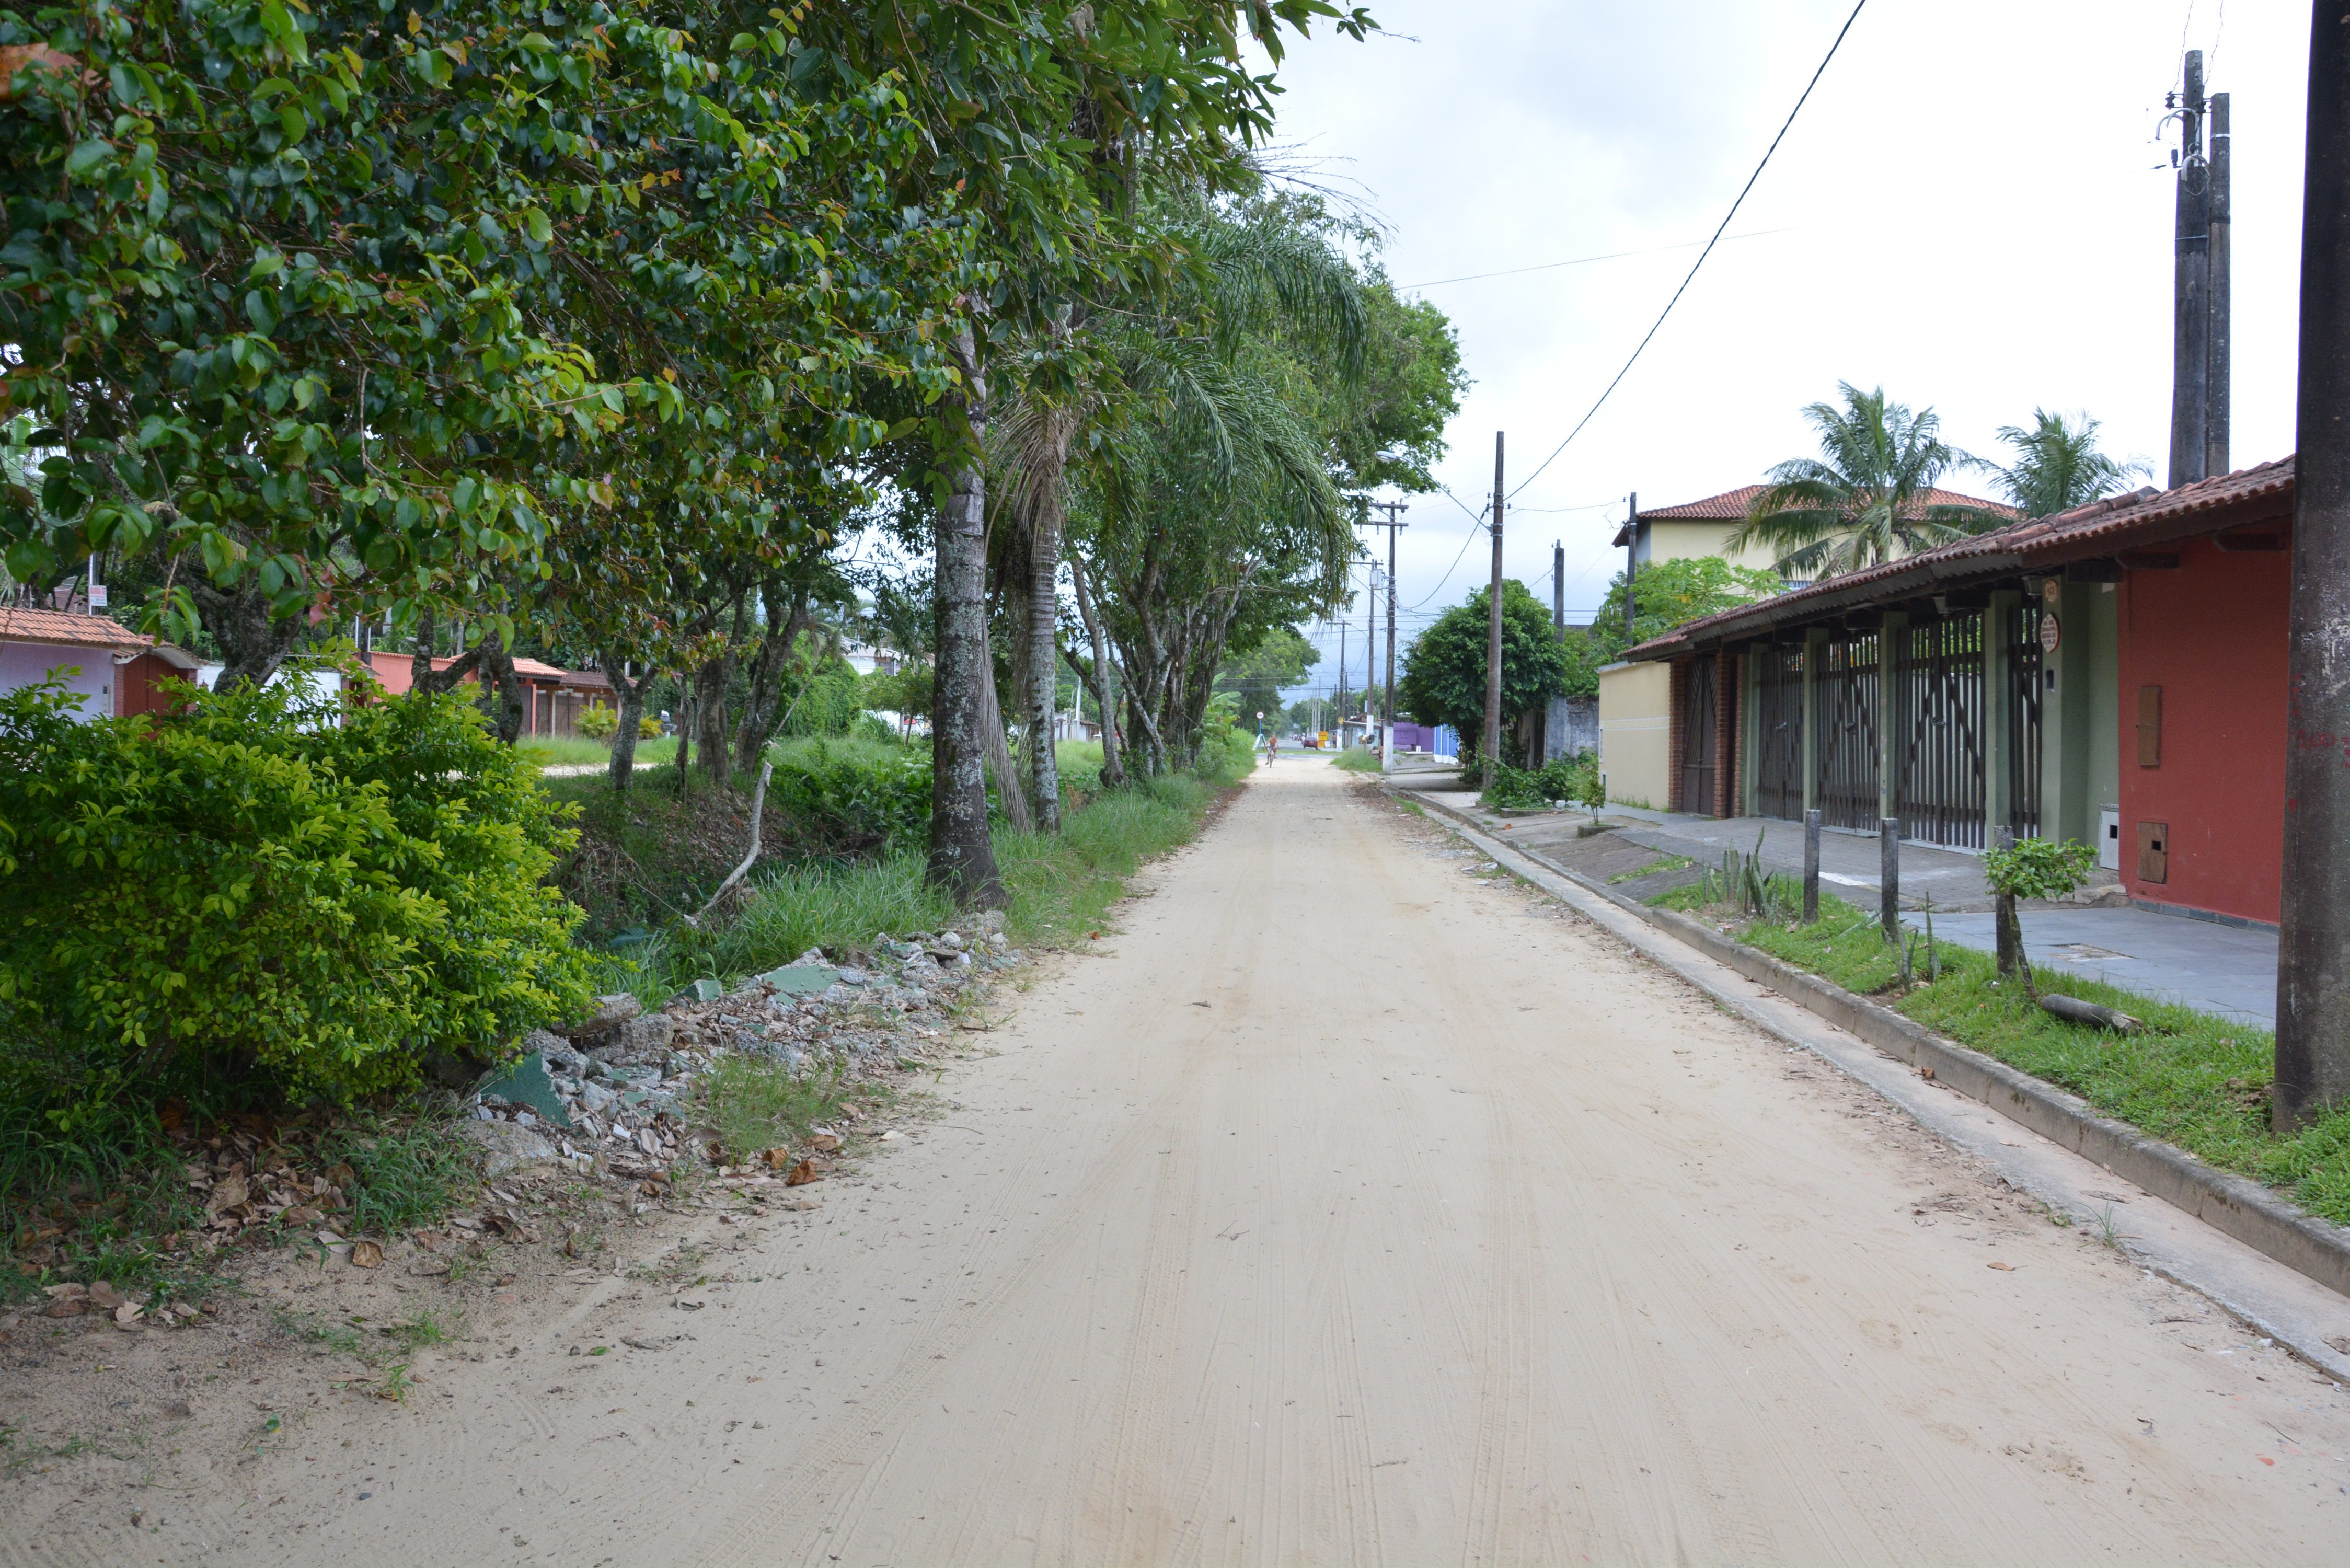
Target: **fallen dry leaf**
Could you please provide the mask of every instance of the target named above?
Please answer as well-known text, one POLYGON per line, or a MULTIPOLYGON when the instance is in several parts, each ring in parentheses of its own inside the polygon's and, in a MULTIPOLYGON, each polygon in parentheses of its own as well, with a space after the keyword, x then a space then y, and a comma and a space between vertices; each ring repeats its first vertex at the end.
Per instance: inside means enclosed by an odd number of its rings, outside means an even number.
POLYGON ((778 1147, 766 1150, 757 1158, 771 1168, 785 1168, 792 1163, 791 1151, 786 1147, 778 1147))
POLYGON ((836 1151, 842 1147, 842 1140, 837 1135, 827 1133, 816 1133, 809 1138, 809 1147, 817 1153, 827 1153, 836 1151))
POLYGON ((214 1215, 244 1203, 248 1196, 246 1183, 241 1176, 232 1175, 216 1181, 206 1201, 206 1210, 214 1215))
POLYGON ((1988 1268, 2003 1272, 2014 1272, 2014 1266, 2000 1262, 1991 1262, 1987 1264, 1988 1268))
POLYGON ((315 1208, 304 1205, 289 1207, 278 1217, 286 1224, 307 1226, 319 1223, 325 1217, 322 1211, 315 1208))
POLYGON ((818 1173, 812 1159, 803 1158, 798 1164, 793 1167, 785 1176, 785 1179, 786 1187, 795 1187, 808 1184, 817 1179, 818 1173))
POLYGON ((357 1268, 372 1269, 380 1267, 383 1262, 383 1254, 381 1247, 377 1241, 362 1239, 354 1241, 350 1261, 357 1268))

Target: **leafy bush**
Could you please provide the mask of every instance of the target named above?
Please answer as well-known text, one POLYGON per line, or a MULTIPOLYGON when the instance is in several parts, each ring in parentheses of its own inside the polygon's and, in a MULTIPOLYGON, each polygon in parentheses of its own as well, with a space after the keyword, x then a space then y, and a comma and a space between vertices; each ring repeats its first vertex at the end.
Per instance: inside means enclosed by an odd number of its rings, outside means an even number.
MULTIPOLYGON (((639 740, 656 740, 661 738, 663 733, 661 723, 656 715, 641 714, 639 722, 639 740)), ((614 725, 617 731, 617 718, 614 725)))
POLYGON ((931 796, 931 770, 928 755, 917 749, 864 742, 847 743, 815 740, 778 749, 769 798, 772 806, 818 824, 835 834, 890 850, 921 846, 927 842, 931 796))
POLYGON ((1598 774, 1596 754, 1586 753, 1572 759, 1556 759, 1537 770, 1522 769, 1497 763, 1492 784, 1481 798, 1487 807, 1534 808, 1558 802, 1584 804, 1596 807, 1599 804, 1598 774))
POLYGON ((62 687, 51 682, 0 696, 0 1096, 39 1105, 67 1132, 130 1090, 151 1098, 197 1079, 260 1076, 288 1091, 342 1099, 411 1082, 428 1055, 490 1053, 530 1027, 582 1007, 589 994, 587 960, 567 940, 579 912, 540 880, 573 838, 525 760, 494 742, 463 695, 408 696, 347 711, 282 688, 223 695, 186 690, 179 713, 77 723, 62 687))
POLYGON ((619 727, 619 717, 616 710, 601 705, 585 708, 577 716, 575 726, 577 735, 592 740, 606 741, 615 735, 619 727))
POLYGON ((2059 898, 2079 887, 2095 867, 2095 851, 2080 842, 2026 837, 2005 848, 1993 848, 1983 855, 1984 877, 1992 893, 2018 898, 2041 899, 2059 898))

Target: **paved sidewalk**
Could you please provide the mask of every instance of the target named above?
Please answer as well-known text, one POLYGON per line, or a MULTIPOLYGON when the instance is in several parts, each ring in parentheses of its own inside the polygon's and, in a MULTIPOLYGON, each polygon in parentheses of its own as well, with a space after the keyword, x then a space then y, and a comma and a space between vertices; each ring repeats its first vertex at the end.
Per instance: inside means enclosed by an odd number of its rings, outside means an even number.
MULTIPOLYGON (((2142 994, 2274 1030, 2280 937, 2274 930, 2241 929, 2132 908, 2073 909, 2027 909, 2021 917, 2026 950, 2044 986, 2067 974, 2085 975, 2142 994)), ((1936 938, 1984 952, 1995 950, 1991 914, 1938 914, 1933 922, 1936 938)), ((1910 916, 1906 923, 1922 929, 1923 919, 1910 916)))

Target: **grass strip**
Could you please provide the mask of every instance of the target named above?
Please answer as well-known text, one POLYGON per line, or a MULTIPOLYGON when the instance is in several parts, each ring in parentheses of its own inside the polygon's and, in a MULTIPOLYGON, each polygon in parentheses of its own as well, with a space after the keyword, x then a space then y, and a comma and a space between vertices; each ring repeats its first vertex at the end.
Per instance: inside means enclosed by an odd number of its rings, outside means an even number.
MULTIPOLYGON (((2337 1111, 2292 1136, 2279 1136, 2269 1122, 2275 1039, 2269 1031, 2079 976, 2064 976, 2063 992, 2135 1014, 2147 1025, 2139 1034, 2121 1035, 2058 1019, 2034 1005, 2020 983, 2001 980, 1991 956, 1946 943, 1938 945, 1941 978, 1900 991, 1898 954, 1878 934, 1874 913, 1824 895, 1819 922, 1810 926, 1756 921, 1731 930, 1740 940, 1856 993, 1872 997, 1928 1028, 2081 1097, 2100 1111, 2189 1151, 2209 1164, 2276 1187, 2309 1210, 2338 1224, 2350 1224, 2350 1108, 2337 1111)), ((1680 889, 1653 902, 1698 912, 1695 889, 1680 889)))

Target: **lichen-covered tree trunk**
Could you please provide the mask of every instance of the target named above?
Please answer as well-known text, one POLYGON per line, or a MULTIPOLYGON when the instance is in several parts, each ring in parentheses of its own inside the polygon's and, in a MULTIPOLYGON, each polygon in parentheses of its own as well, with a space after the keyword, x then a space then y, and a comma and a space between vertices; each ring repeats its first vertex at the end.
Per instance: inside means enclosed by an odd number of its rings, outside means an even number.
POLYGON ((983 770, 985 690, 991 684, 985 632, 985 479, 983 451, 985 389, 971 333, 965 328, 956 345, 967 381, 961 394, 948 400, 946 411, 949 494, 938 518, 935 554, 937 661, 933 746, 933 794, 928 877, 967 908, 1002 908, 1006 897, 990 843, 983 770))
POLYGON ((255 587, 224 591, 200 580, 188 584, 203 626, 210 632, 224 655, 224 667, 215 682, 215 689, 227 692, 247 685, 257 689, 267 684, 300 638, 304 625, 298 618, 274 618, 267 596, 255 587))
POLYGON ((1097 701, 1100 716, 1104 753, 1103 784, 1107 787, 1118 787, 1127 781, 1121 760, 1118 730, 1111 681, 1107 637, 1088 587, 1087 572, 1080 556, 1071 551, 1069 562, 1076 600, 1092 646, 1097 701))

